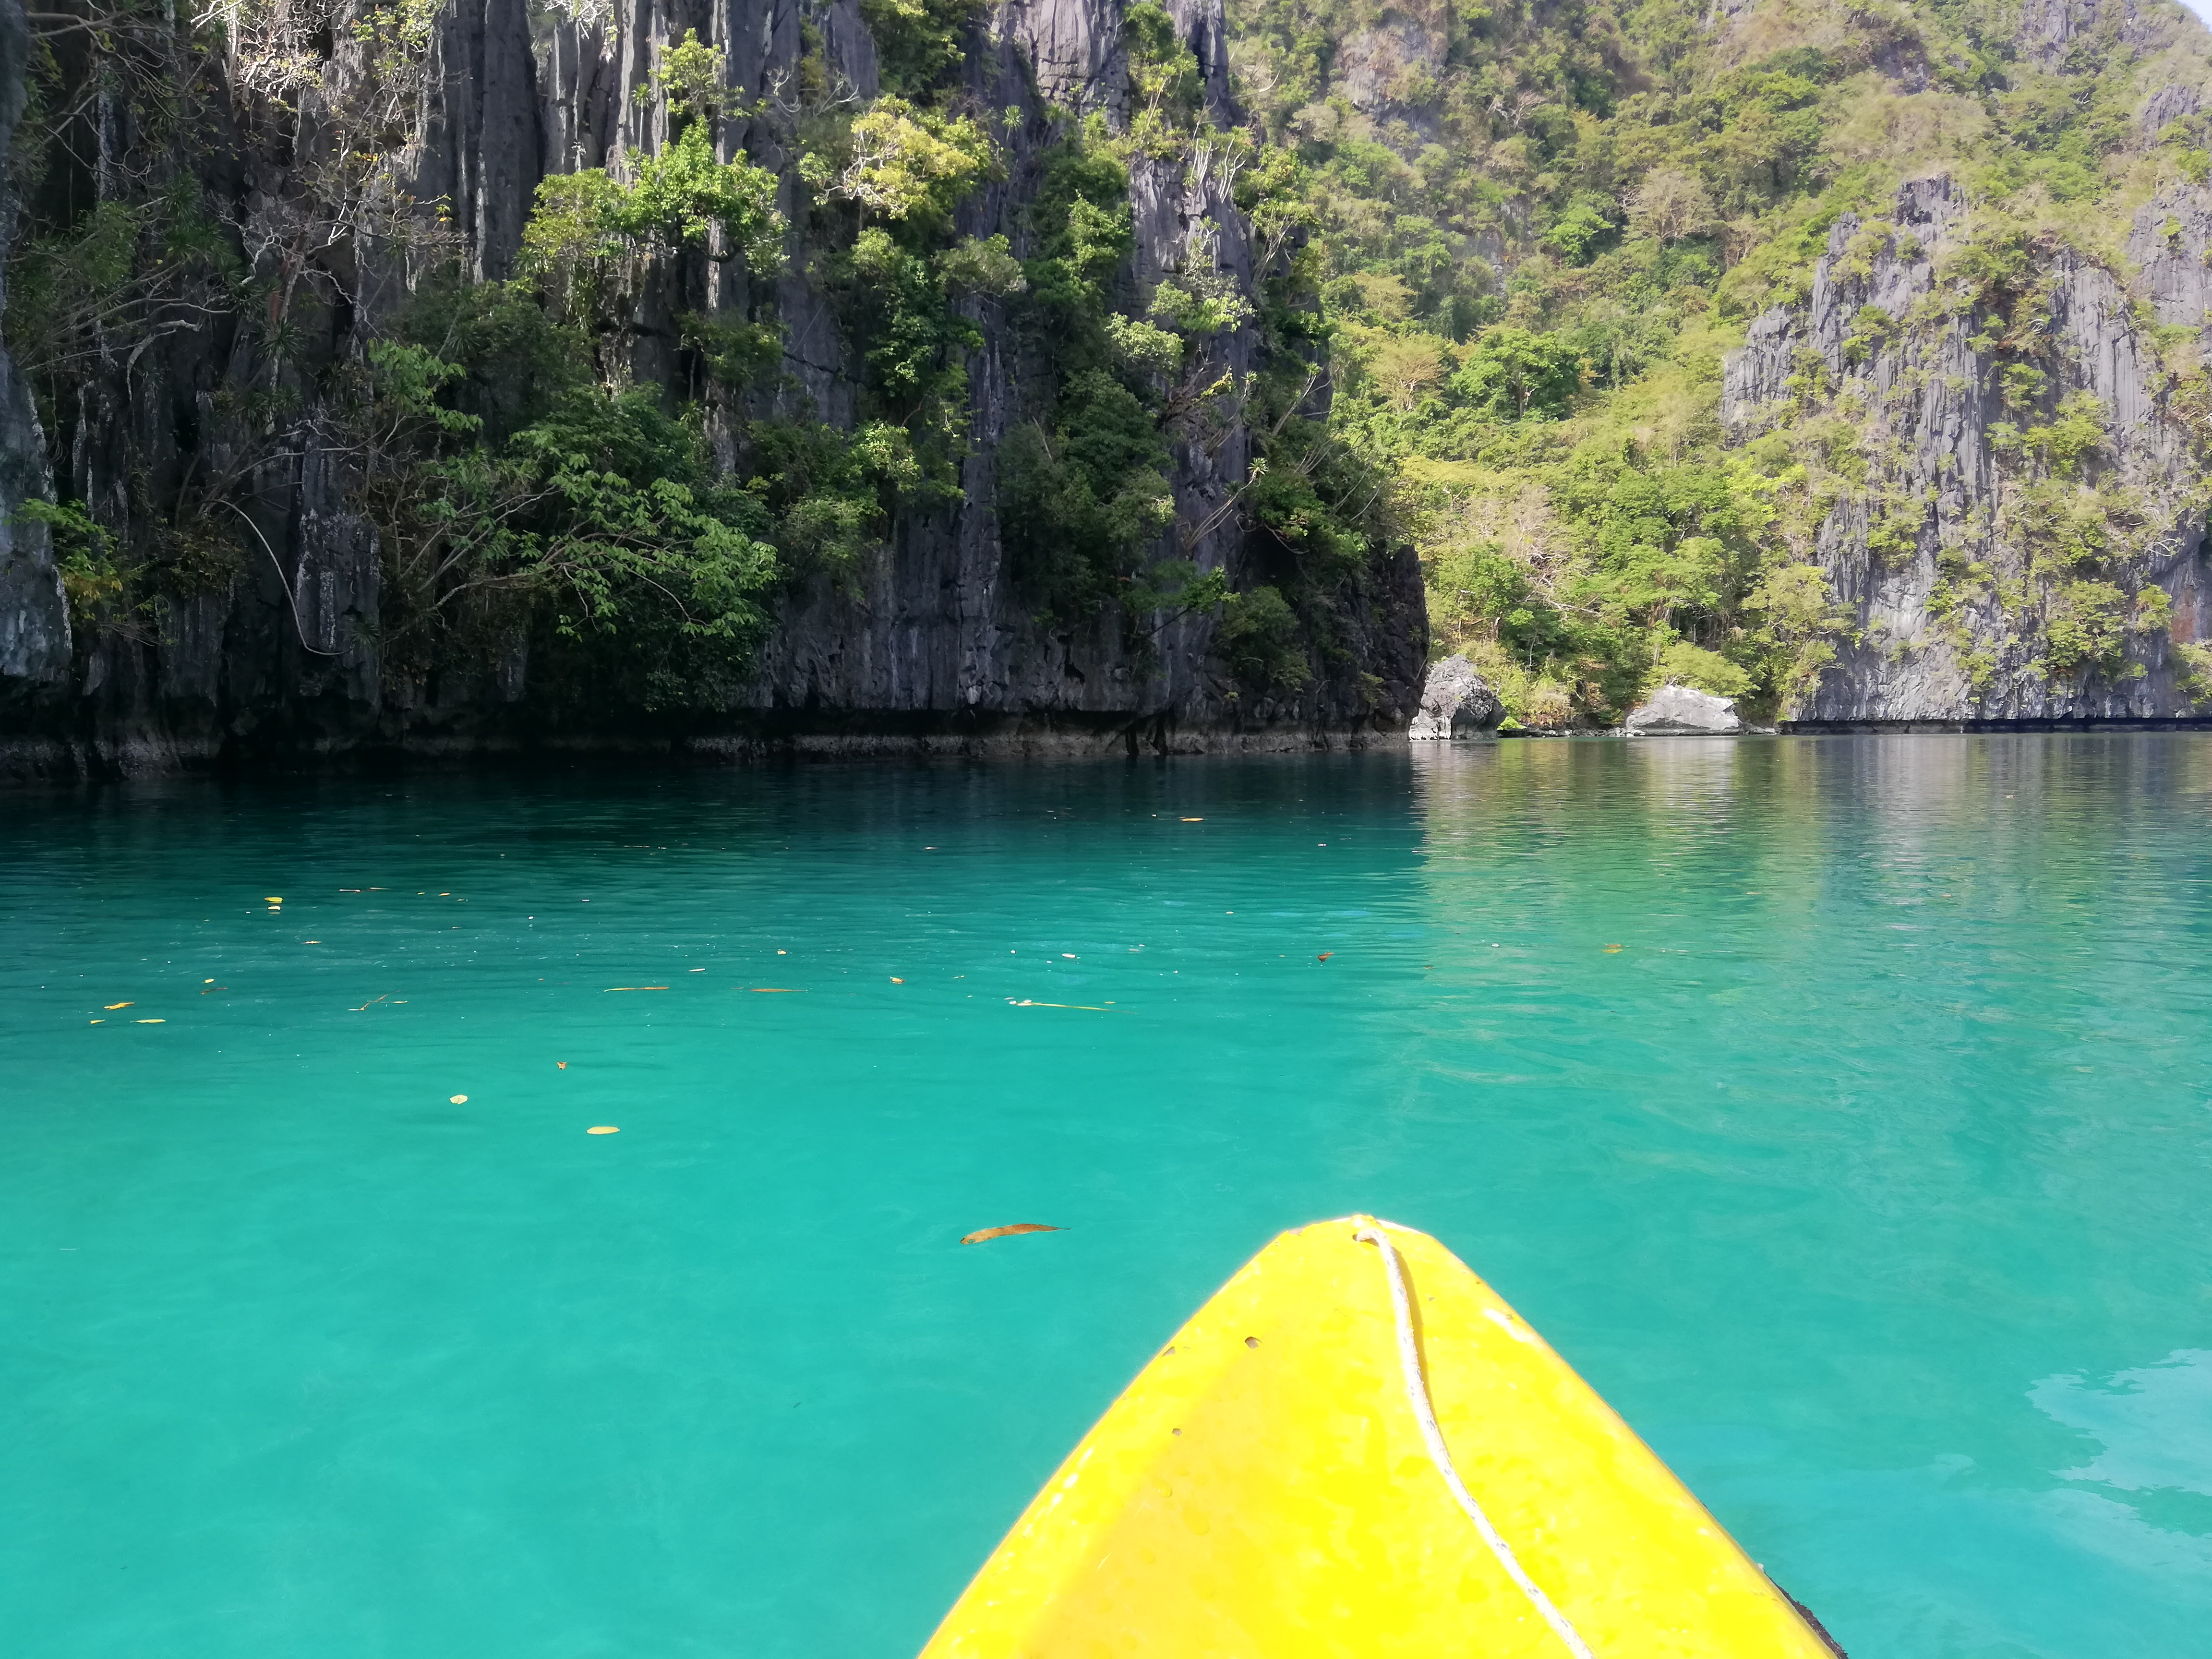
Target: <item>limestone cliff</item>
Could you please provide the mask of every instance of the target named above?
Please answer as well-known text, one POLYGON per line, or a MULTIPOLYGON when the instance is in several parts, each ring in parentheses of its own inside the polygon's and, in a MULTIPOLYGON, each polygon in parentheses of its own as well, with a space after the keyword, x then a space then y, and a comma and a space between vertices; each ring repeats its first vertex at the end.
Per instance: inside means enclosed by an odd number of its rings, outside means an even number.
MULTIPOLYGON (((534 12, 521 0, 454 0, 432 14, 396 112, 340 108, 372 76, 385 13, 341 4, 319 40, 331 65, 304 90, 270 88, 234 52, 227 111, 173 143, 88 94, 70 155, 40 187, 98 195, 113 172, 204 192, 234 275, 179 298, 127 350, 95 354, 55 404, 51 433, 0 362, 0 496, 42 497, 48 467, 105 545, 176 577, 74 639, 45 525, 14 519, 0 541, 0 769, 24 775, 345 755, 641 744, 725 754, 777 749, 1131 751, 1362 742, 1402 733, 1417 696, 1426 638, 1417 564, 1381 545, 1329 593, 1333 632, 1290 673, 1241 676, 1220 647, 1220 605, 1048 620, 1012 576, 995 509, 1000 442, 1045 396, 1034 349, 988 296, 959 302, 981 344, 968 353, 964 451, 951 498, 896 510, 856 566, 830 571, 793 564, 747 679, 710 705, 671 713, 547 700, 539 668, 546 637, 519 625, 472 655, 404 662, 387 647, 388 553, 359 504, 361 461, 324 417, 321 386, 349 370, 441 259, 480 282, 511 276, 539 180, 612 163, 664 143, 670 117, 653 78, 672 45, 693 31, 726 56, 731 108, 718 148, 775 172, 797 226, 771 292, 737 266, 675 259, 643 272, 599 348, 616 381, 697 395, 689 318, 762 319, 777 331, 782 362, 754 392, 703 402, 708 434, 726 459, 739 453, 748 417, 795 412, 850 428, 861 376, 797 202, 793 87, 812 75, 857 105, 879 91, 878 48, 854 1, 647 0, 534 12), (399 142, 361 177, 341 224, 302 206, 345 162, 340 119, 386 123, 399 142), (253 366, 235 295, 276 308, 302 292, 285 367, 253 366)), ((1087 113, 1126 125, 1131 106, 1123 0, 1008 0, 978 13, 962 39, 962 106, 1006 115, 1000 173, 958 207, 957 232, 1028 252, 1046 152, 1087 113)), ((1130 164, 1135 249, 1113 282, 1133 313, 1165 275, 1203 267, 1249 300, 1261 271, 1229 173, 1198 156, 1130 164)), ((1204 441, 1176 441, 1169 468, 1175 523, 1158 544, 1232 596, 1266 581, 1287 555, 1239 509, 1252 479, 1252 435, 1234 421, 1204 441)), ((1231 115, 1219 0, 1177 0, 1172 21, 1212 119, 1231 115)), ((22 102, 25 51, 16 0, 0 1, 0 118, 22 102)), ((1217 343, 1223 371, 1249 375, 1269 349, 1248 319, 1217 343)), ((180 28, 145 48, 174 74, 195 50, 180 28)), ((1325 377, 1306 396, 1309 415, 1326 409, 1325 377)))
MULTIPOLYGON (((1838 475, 1816 536, 1817 560, 1851 622, 1836 662, 1794 712, 1805 720, 2144 718, 2191 714, 2204 688, 2186 648, 2212 629, 2201 437, 2127 276, 2057 241, 2017 246, 2017 270, 2000 274, 1971 258, 1975 225, 1963 191, 1941 176, 1907 185, 1880 222, 1845 214, 1832 228, 1803 310, 1778 307, 1759 318, 1727 367, 1725 416, 1741 441, 1786 424, 1800 441, 1869 459, 1861 478, 1838 475)), ((2142 209, 2128 246, 2160 322, 2206 325, 2205 206, 2199 193, 2142 209)))

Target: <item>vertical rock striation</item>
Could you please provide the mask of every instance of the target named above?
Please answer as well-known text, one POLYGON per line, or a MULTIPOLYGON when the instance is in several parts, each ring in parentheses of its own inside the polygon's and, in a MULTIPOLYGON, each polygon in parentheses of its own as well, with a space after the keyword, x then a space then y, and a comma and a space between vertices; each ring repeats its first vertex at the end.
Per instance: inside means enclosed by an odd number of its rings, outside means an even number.
MULTIPOLYGON (((225 322, 167 333, 130 366, 91 375, 51 447, 72 494, 134 547, 179 539, 148 505, 212 472, 246 479, 194 591, 166 597, 138 623, 76 641, 42 527, 11 522, 0 562, 0 771, 73 770, 308 757, 355 750, 464 750, 558 744, 649 743, 727 753, 769 749, 1166 750, 1370 741, 1402 733, 1417 697, 1427 636, 1417 565, 1409 551, 1373 563, 1338 597, 1339 648, 1296 693, 1241 687, 1217 654, 1212 614, 1046 628, 1012 584, 994 513, 995 450, 1013 424, 1041 416, 1038 368, 995 301, 964 301, 984 343, 969 361, 967 447, 957 501, 897 517, 887 541, 854 573, 804 581, 778 598, 774 628, 742 692, 721 710, 677 722, 548 711, 535 695, 528 640, 517 636, 491 660, 404 672, 380 653, 380 551, 373 528, 348 506, 344 458, 327 447, 307 381, 243 386, 225 322), (227 414, 250 395, 302 413, 254 453, 237 447, 227 414)), ((860 99, 878 90, 877 52, 854 0, 617 0, 607 12, 533 12, 524 0, 453 0, 437 15, 398 173, 404 211, 436 210, 437 253, 480 281, 511 276, 537 183, 550 174, 606 165, 665 137, 666 109, 641 94, 662 50, 691 30, 725 50, 733 89, 757 112, 782 98, 811 50, 860 99)), ((962 205, 960 234, 1007 236, 1020 255, 1051 130, 1046 108, 1127 116, 1122 0, 1005 0, 967 43, 968 95, 975 108, 1024 112, 1009 140, 1005 177, 962 205)), ((305 313, 325 362, 349 362, 426 273, 425 256, 383 241, 365 210, 357 233, 301 250, 296 172, 315 151, 318 112, 308 102, 283 143, 237 133, 228 151, 192 160, 255 272, 276 281, 304 264, 338 297, 305 313)), ((1212 265, 1251 294, 1254 252, 1224 167, 1201 149, 1194 164, 1138 161, 1132 177, 1137 252, 1122 280, 1133 297, 1194 263, 1212 265)), ((1251 471, 1251 436, 1240 426, 1174 450, 1176 527, 1160 549, 1243 588, 1269 559, 1236 507, 1251 471)), ((799 412, 851 427, 860 373, 803 243, 775 284, 784 372, 754 399, 762 413, 799 412)), ((746 313, 745 275, 649 275, 613 343, 621 376, 685 397, 679 320, 689 311, 746 313)), ((25 392, 0 362, 0 494, 40 496, 47 450, 25 392)), ((1172 12, 1215 120, 1231 117, 1221 0, 1177 0, 1172 12)), ((796 163, 774 120, 731 120, 722 146, 793 179, 796 163)), ((0 0, 0 118, 22 102, 24 38, 15 0, 0 0)), ((1231 368, 1250 370, 1263 347, 1249 326, 1221 348, 1231 368)), ((727 454, 730 411, 708 418, 727 454)))
POLYGON ((1961 258, 1984 234, 1958 185, 1941 175, 1905 184, 1886 218, 1839 217, 1815 266, 1808 304, 1766 312, 1726 365, 1723 415, 1739 442, 1790 442, 1812 468, 1832 464, 1813 550, 1850 624, 1834 664, 1793 712, 1810 721, 2139 719, 2191 714, 2207 687, 2191 647, 2212 629, 2212 568, 2207 565, 2205 468, 2197 431, 2136 300, 2149 300, 2161 321, 2204 328, 2212 285, 2203 263, 2212 203, 2201 190, 2142 210, 2128 245, 2136 283, 2056 240, 2018 244, 2016 266, 1961 258))
MULTIPOLYGON (((56 686, 69 672, 71 643, 64 592, 46 526, 20 516, 23 502, 51 497, 46 447, 28 389, 0 344, 0 720, 9 720, 35 695, 56 686)), ((9 152, 24 109, 32 41, 21 0, 0 0, 0 155, 9 152)), ((12 194, 0 194, 0 307, 5 303, 4 273, 17 215, 12 194)))

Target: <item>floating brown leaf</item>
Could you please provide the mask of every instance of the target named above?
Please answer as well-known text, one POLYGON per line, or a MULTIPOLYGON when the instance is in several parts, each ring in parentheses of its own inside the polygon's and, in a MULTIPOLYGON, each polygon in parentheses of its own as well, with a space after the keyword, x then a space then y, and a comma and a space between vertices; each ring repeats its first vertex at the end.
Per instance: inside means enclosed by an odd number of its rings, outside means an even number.
POLYGON ((1320 962, 1327 962, 1334 952, 1323 952, 1317 955, 1316 960, 1320 962))
POLYGON ((1022 1223, 988 1228, 971 1233, 963 1237, 960 1242, 964 1245, 979 1243, 1005 1237, 1064 1230, 1059 1227, 1040 1224, 1022 1223))

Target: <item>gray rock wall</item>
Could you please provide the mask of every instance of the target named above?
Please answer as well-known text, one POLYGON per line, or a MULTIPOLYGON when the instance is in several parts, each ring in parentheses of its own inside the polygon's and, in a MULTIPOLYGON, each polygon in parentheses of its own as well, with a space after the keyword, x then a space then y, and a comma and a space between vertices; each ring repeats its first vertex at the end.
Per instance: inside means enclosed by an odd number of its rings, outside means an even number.
MULTIPOLYGON (((1039 627, 1011 586, 992 511, 994 449, 1012 422, 1038 414, 1042 387, 1012 325, 994 302, 978 301, 963 499, 946 509, 907 517, 856 579, 788 592, 750 683, 730 708, 679 725, 550 715, 534 699, 527 642, 518 638, 495 659, 400 676, 377 653, 378 550, 369 526, 346 509, 343 464, 323 447, 311 411, 265 455, 226 454, 216 410, 238 396, 235 333, 219 324, 167 337, 123 374, 90 376, 50 447, 0 362, 0 493, 36 494, 49 447, 73 490, 131 538, 157 535, 144 507, 188 475, 233 466, 249 477, 231 572, 125 633, 74 641, 42 532, 15 526, 0 569, 0 775, 106 771, 220 762, 296 761, 367 750, 462 752, 550 745, 659 744, 726 753, 773 749, 1069 751, 1297 746, 1401 738, 1418 696, 1427 635, 1417 564, 1407 550, 1338 596, 1347 650, 1295 697, 1273 699, 1234 685, 1212 653, 1210 617, 1164 621, 1148 647, 1133 647, 1116 622, 1053 632, 1039 627)), ((853 0, 619 0, 596 21, 532 11, 525 0, 453 0, 440 17, 400 176, 419 204, 442 204, 453 250, 479 278, 510 273, 536 184, 549 173, 598 166, 659 137, 665 112, 637 98, 659 49, 692 30, 727 49, 732 82, 750 99, 776 99, 799 69, 804 28, 857 94, 877 90, 876 52, 853 0)), ((1025 211, 1049 137, 1045 104, 1121 114, 1127 96, 1121 0, 1005 0, 969 46, 967 74, 980 106, 1031 112, 1010 149, 1006 177, 962 209, 960 232, 1026 240, 1025 211)), ((1138 167, 1133 297, 1191 259, 1212 259, 1249 289, 1254 279, 1246 227, 1219 173, 1158 165, 1138 167)), ((775 292, 787 373, 761 410, 852 422, 857 376, 805 246, 795 245, 775 292)), ((1261 556, 1224 505, 1249 474, 1249 437, 1240 428, 1213 446, 1178 449, 1173 486, 1188 544, 1161 547, 1244 586, 1261 556)), ((617 370, 646 384, 676 384, 679 312, 747 306, 744 276, 691 270, 650 273, 616 343, 617 370)), ((328 359, 344 361, 422 273, 366 235, 317 254, 337 302, 309 313, 328 359)), ((313 140, 308 109, 298 140, 203 159, 202 179, 227 197, 246 247, 277 246, 297 215, 288 166, 313 140)), ((1173 9, 1218 118, 1231 113, 1221 0, 1179 0, 1173 9)), ((769 118, 730 123, 725 146, 787 173, 795 162, 769 118)), ((21 103, 21 31, 8 33, 0 13, 0 88, 21 103)), ((1231 367, 1250 368, 1262 348, 1249 329, 1224 348, 1231 367)))
MULTIPOLYGON (((0 721, 65 679, 72 651, 67 605, 46 527, 18 516, 23 501, 51 497, 47 457, 31 396, 3 347, 0 347, 0 721)), ((21 0, 0 0, 0 154, 9 154, 24 108, 32 42, 21 0)), ((5 270, 17 214, 5 181, 0 179, 0 307, 5 307, 5 270)))
POLYGON ((1723 416, 1740 442, 1778 433, 1815 453, 1843 434, 1866 465, 1864 480, 1833 479, 1837 499, 1817 528, 1814 552, 1854 629, 1816 689, 1788 714, 1802 720, 1848 721, 2166 718, 2194 713, 2201 690, 2180 648, 2212 634, 2212 566, 2208 566, 2203 460, 2167 366, 2134 307, 2139 291, 2165 321, 2205 326, 2212 287, 2203 258, 2212 232, 2212 198, 2200 191, 2142 210, 2129 249, 2142 270, 2137 285, 2061 245, 2035 248, 2032 280, 2002 319, 1940 272, 1969 233, 1969 204, 1948 178, 1908 183, 1881 223, 1847 215, 1833 227, 1803 310, 1778 308, 1759 318, 1726 366, 1723 416), (2127 595, 2130 621, 2117 651, 2098 664, 2054 667, 2054 631, 2065 629, 2076 580, 2097 580, 2127 595), (2070 477, 2019 447, 2016 434, 2052 423, 2069 398, 2092 396, 2103 434, 2070 477), (2053 509, 2090 513, 2106 538, 2103 556, 2062 568, 2046 526, 2053 509), (2154 627, 2133 620, 2160 614, 2150 588, 2166 594, 2170 613, 2154 627), (2008 368, 2043 375, 2039 389, 2027 392, 2008 368))

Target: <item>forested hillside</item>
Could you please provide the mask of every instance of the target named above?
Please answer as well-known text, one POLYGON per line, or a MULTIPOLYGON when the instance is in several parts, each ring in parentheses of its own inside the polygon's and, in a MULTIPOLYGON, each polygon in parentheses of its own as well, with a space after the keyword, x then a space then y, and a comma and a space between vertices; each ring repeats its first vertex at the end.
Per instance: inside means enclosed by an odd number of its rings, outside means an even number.
POLYGON ((1675 678, 1786 715, 1871 691, 1874 715, 2185 711, 2208 690, 2194 617, 2205 508, 2203 233, 2207 168, 2206 32, 2175 6, 2073 0, 1943 0, 1916 5, 1786 0, 1434 7, 1340 0, 1231 0, 1235 84, 1266 138, 1294 150, 1313 223, 1344 438, 1393 472, 1398 527, 1419 544, 1438 647, 1467 650, 1528 723, 1608 722, 1656 681, 1675 678), (1738 358, 1741 392, 1723 406, 1723 363, 1765 315, 1765 350, 1738 358))

